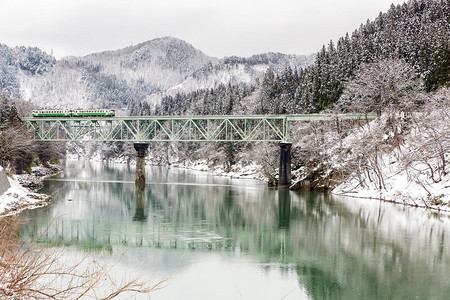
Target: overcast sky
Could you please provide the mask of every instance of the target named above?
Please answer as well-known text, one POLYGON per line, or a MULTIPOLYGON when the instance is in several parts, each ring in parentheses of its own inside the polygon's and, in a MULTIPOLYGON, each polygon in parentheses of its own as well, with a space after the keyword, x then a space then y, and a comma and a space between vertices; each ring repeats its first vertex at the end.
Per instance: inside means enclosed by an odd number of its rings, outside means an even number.
POLYGON ((160 37, 171 36, 183 39, 208 55, 218 57, 236 55, 245 57, 264 52, 280 52, 288 54, 308 54, 316 52, 331 39, 335 41, 347 32, 351 32, 368 19, 373 20, 380 11, 385 12, 389 9, 391 3, 400 4, 406 1, 386 0, 0 0, 0 42, 11 47, 19 45, 36 46, 49 53, 52 51, 57 58, 68 55, 84 55, 105 50, 114 50, 160 37))

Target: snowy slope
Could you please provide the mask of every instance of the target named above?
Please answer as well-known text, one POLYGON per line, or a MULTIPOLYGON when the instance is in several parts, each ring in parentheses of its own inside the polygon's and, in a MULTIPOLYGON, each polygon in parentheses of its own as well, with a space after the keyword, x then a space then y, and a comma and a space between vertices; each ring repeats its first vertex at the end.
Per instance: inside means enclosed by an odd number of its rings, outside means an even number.
MULTIPOLYGON (((398 146, 386 151, 381 151, 377 156, 376 166, 357 175, 357 170, 344 182, 334 189, 332 193, 362 198, 380 199, 408 205, 424 207, 450 211, 450 174, 448 166, 450 159, 450 122, 448 118, 450 111, 448 107, 440 107, 426 113, 417 113, 412 117, 413 121, 410 130, 405 136, 403 142, 398 146)), ((372 142, 365 137, 376 137, 378 130, 387 123, 381 119, 373 122, 344 139, 344 146, 358 148, 359 141, 372 142)), ((443 93, 450 95, 448 89, 443 89, 443 93)), ((385 134, 384 139, 390 139, 385 134)))
POLYGON ((107 74, 112 74, 129 82, 139 80, 143 80, 163 90, 171 87, 183 81, 185 77, 209 62, 213 63, 217 63, 218 59, 206 55, 191 45, 182 40, 171 37, 159 38, 133 46, 114 51, 107 51, 93 54, 80 58, 72 58, 101 64, 104 68, 103 72, 107 74))
POLYGON ((22 98, 41 108, 80 108, 103 107, 122 108, 132 103, 144 100, 155 102, 167 94, 172 95, 178 92, 190 92, 198 89, 213 88, 219 84, 255 82, 259 76, 269 68, 279 73, 288 66, 295 69, 313 64, 314 56, 301 56, 276 53, 259 54, 248 58, 232 57, 220 59, 208 56, 185 41, 171 37, 163 37, 118 50, 96 53, 81 57, 68 57, 57 61, 52 57, 36 48, 9 48, 3 44, 0 54, 0 83, 11 96, 22 98))

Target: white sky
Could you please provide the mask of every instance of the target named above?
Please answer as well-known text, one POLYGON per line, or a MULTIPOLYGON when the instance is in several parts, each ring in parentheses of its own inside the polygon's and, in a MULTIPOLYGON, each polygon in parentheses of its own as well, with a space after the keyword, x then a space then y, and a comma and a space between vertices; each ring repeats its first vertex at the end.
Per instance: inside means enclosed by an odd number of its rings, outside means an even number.
POLYGON ((57 58, 68 55, 84 55, 105 50, 113 50, 165 36, 173 36, 184 40, 208 55, 220 57, 235 55, 245 57, 264 52, 279 52, 289 54, 308 54, 316 52, 331 39, 335 41, 347 32, 351 33, 368 19, 373 20, 380 11, 385 12, 389 9, 391 3, 400 4, 406 1, 386 0, 0 0, 0 42, 11 47, 19 45, 39 47, 50 54, 51 49, 57 58))

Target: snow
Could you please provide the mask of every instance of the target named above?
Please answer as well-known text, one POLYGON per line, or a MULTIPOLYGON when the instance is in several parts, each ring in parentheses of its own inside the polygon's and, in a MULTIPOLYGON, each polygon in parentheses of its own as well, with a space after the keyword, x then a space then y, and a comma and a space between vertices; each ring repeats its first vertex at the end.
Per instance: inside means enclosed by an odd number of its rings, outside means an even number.
POLYGON ((201 160, 199 161, 175 163, 171 166, 181 168, 197 171, 201 171, 213 174, 217 176, 221 176, 233 178, 245 179, 266 180, 264 176, 261 172, 262 167, 254 163, 248 164, 246 165, 238 163, 232 166, 231 170, 227 171, 220 166, 213 167, 209 166, 206 160, 201 160))
POLYGON ((8 177, 11 186, 4 194, 0 196, 0 216, 16 214, 26 209, 34 208, 46 205, 51 198, 51 196, 31 192, 27 189, 21 186, 18 181, 8 177))
POLYGON ((38 190, 42 186, 42 182, 45 177, 55 174, 61 171, 61 167, 54 165, 50 165, 49 167, 39 166, 33 167, 31 174, 14 175, 13 178, 7 177, 11 187, 2 195, 0 195, 0 216, 17 214, 26 209, 31 209, 42 206, 47 205, 53 196, 37 193, 30 190, 38 190))
POLYGON ((415 181, 410 180, 406 171, 399 171, 400 167, 400 162, 396 161, 392 161, 394 154, 383 156, 385 163, 382 171, 385 177, 385 181, 386 189, 379 190, 372 186, 363 187, 359 184, 359 180, 355 177, 337 186, 333 191, 334 194, 344 195, 361 198, 379 199, 402 204, 436 209, 450 211, 450 206, 447 205, 450 203, 450 173, 443 177, 440 182, 435 183, 427 182, 426 187, 422 186, 419 182, 426 182, 428 179, 423 176, 415 181))
MULTIPOLYGON (((166 91, 165 95, 169 95, 174 96, 180 92, 190 92, 201 89, 205 89, 212 88, 216 87, 218 83, 226 84, 239 82, 244 83, 251 83, 256 79, 255 72, 251 69, 242 64, 240 64, 233 67, 228 68, 222 67, 218 70, 211 71, 200 74, 196 76, 189 76, 181 83, 171 88, 166 91)), ((268 69, 267 65, 265 70, 260 73, 262 73, 268 69)))
MULTIPOLYGON (((253 179, 262 181, 267 179, 265 177, 261 171, 262 167, 259 165, 254 163, 248 164, 244 164, 238 163, 232 166, 231 170, 228 171, 223 169, 223 167, 219 166, 210 166, 207 160, 198 160, 190 161, 184 160, 186 161, 179 161, 171 163, 168 167, 172 167, 177 168, 186 169, 199 172, 204 172, 219 176, 234 178, 245 179, 253 179)), ((111 162, 124 164, 129 163, 133 165, 135 164, 135 160, 128 161, 125 157, 119 157, 118 158, 110 159, 111 162)), ((151 165, 158 165, 158 162, 154 161, 148 157, 146 160, 146 164, 151 165)), ((102 161, 99 155, 94 155, 92 160, 97 162, 102 161)), ((77 158, 72 156, 71 158, 77 158)))
MULTIPOLYGON (((448 160, 450 156, 448 138, 439 140, 448 132, 449 121, 436 116, 436 110, 426 114, 416 114, 416 124, 406 136, 401 145, 390 150, 381 152, 379 159, 380 172, 383 176, 384 187, 380 189, 379 185, 368 177, 376 178, 371 174, 365 173, 359 176, 354 173, 350 178, 333 189, 334 194, 344 195, 361 198, 380 199, 392 202, 446 211, 450 211, 450 172, 443 170, 442 159, 448 160), (442 156, 436 154, 439 147, 445 150, 442 156), (430 127, 434 136, 428 135, 430 127), (426 129, 424 124, 428 125, 426 129)), ((369 142, 363 136, 375 132, 382 123, 374 121, 370 123, 357 133, 351 135, 343 141, 345 145, 353 145, 359 139, 369 142)), ((384 139, 390 138, 385 135, 384 139)))
POLYGON ((305 67, 311 65, 314 60, 313 56, 288 55, 277 53, 266 53, 247 58, 227 58, 221 59, 208 56, 188 43, 173 37, 163 37, 118 50, 95 53, 82 57, 67 57, 57 61, 39 50, 27 49, 25 53, 17 53, 17 49, 12 49, 2 46, 4 60, 16 60, 27 64, 31 60, 23 60, 23 55, 33 57, 33 61, 40 64, 26 66, 25 70, 7 64, 9 79, 13 96, 29 101, 42 108, 89 108, 101 106, 121 107, 131 103, 145 101, 152 105, 166 95, 174 95, 179 92, 186 93, 200 89, 213 88, 220 84, 233 84, 254 82, 268 68, 281 72, 288 65, 292 67, 305 67))

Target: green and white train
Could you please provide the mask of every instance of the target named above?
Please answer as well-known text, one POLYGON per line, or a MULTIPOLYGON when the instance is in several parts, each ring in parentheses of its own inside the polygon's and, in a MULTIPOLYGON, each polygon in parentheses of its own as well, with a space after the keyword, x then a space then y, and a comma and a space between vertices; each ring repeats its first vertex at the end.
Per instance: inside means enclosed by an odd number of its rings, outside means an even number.
POLYGON ((89 109, 85 110, 32 110, 32 117, 115 117, 115 110, 111 109, 89 109))

